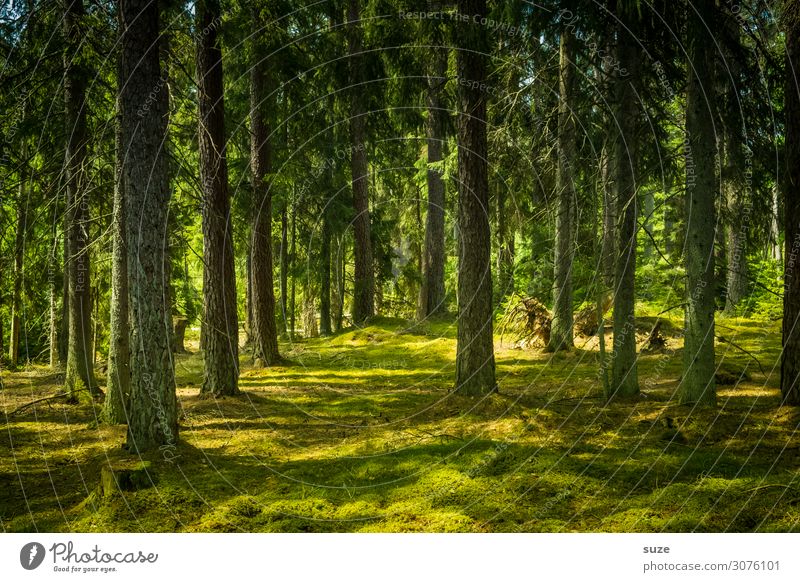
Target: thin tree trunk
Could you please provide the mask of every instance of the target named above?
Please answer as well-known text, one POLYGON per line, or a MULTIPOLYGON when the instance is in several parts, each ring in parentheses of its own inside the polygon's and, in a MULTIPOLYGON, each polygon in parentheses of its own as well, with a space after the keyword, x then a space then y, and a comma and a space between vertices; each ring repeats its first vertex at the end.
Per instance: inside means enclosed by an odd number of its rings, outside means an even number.
POLYGON ((548 346, 549 351, 565 350, 573 347, 573 311, 572 266, 574 255, 573 215, 574 211, 575 189, 573 176, 576 144, 576 139, 573 100, 575 87, 574 38, 571 34, 563 33, 560 42, 560 58, 558 122, 557 148, 558 152, 557 177, 557 193, 555 225, 553 302, 553 314, 550 340, 548 346))
POLYGON ((783 321, 782 326, 781 387, 783 404, 800 406, 800 273, 797 266, 800 249, 800 85, 798 81, 800 77, 800 2, 793 0, 787 3, 784 17, 786 24, 786 56, 785 115, 786 131, 785 154, 786 172, 783 185, 784 193, 784 208, 785 248, 783 321))
POLYGON ((712 94, 711 38, 706 27, 713 18, 712 5, 705 3, 697 3, 688 9, 688 22, 687 29, 689 72, 687 96, 686 131, 688 142, 685 210, 686 226, 686 244, 687 300, 685 318, 683 376, 679 389, 679 401, 684 404, 716 405, 715 385, 714 318, 715 303, 714 294, 715 271, 714 246, 716 228, 715 138, 712 108, 707 96, 712 94))
POLYGON ((355 214, 353 221, 355 261, 353 313, 354 323, 362 323, 375 314, 375 288, 369 205, 369 196, 368 169, 366 151, 366 117, 363 99, 364 89, 361 85, 363 81, 362 40, 363 34, 360 22, 360 0, 348 0, 349 59, 351 102, 350 134, 351 144, 351 166, 353 205, 355 214))
POLYGON ((49 363, 52 370, 57 369, 59 364, 58 339, 58 328, 59 324, 58 313, 58 288, 56 275, 58 246, 57 241, 58 237, 56 224, 54 222, 52 236, 51 250, 48 256, 49 304, 50 309, 49 320, 49 363))
MULTIPOLYGON (((616 230, 616 201, 614 192, 613 167, 613 158, 610 152, 614 146, 614 141, 609 139, 604 145, 601 155, 602 216, 603 227, 602 238, 601 264, 603 284, 608 289, 612 289, 614 284, 614 277, 616 258, 615 238, 616 230)), ((615 129, 613 116, 609 115, 605 117, 606 125, 610 131, 615 129)))
POLYGON ((777 185, 772 189, 771 198, 771 211, 769 227, 769 237, 768 256, 774 260, 779 262, 783 262, 783 250, 779 240, 779 189, 777 185))
MULTIPOLYGON (((258 366, 271 366, 279 361, 274 289, 272 246, 272 184, 267 182, 272 171, 272 151, 268 119, 274 102, 271 92, 270 71, 254 42, 253 59, 251 66, 251 95, 250 112, 251 134, 251 166, 253 185, 253 201, 251 231, 252 308, 252 324, 251 331, 253 338, 254 360, 258 366)), ((257 7, 253 18, 254 38, 260 33, 263 25, 257 7)))
POLYGON ((336 288, 336 307, 334 319, 334 328, 336 332, 340 332, 343 327, 345 295, 345 274, 346 236, 340 235, 337 240, 337 251, 332 258, 335 262, 336 288))
POLYGON ((223 68, 217 27, 221 19, 219 0, 201 0, 197 5, 197 28, 204 32, 199 38, 197 53, 200 171, 203 188, 203 208, 202 225, 204 244, 204 374, 201 394, 215 397, 238 394, 238 321, 231 218, 224 122, 223 68))
POLYGON ((291 243, 290 260, 291 281, 290 302, 289 314, 290 322, 290 333, 289 337, 293 340, 295 336, 296 293, 296 277, 294 272, 295 268, 296 254, 296 203, 293 199, 291 219, 291 232, 292 239, 291 243))
POLYGON ((127 449, 138 453, 147 450, 174 446, 178 439, 177 406, 172 350, 170 307, 167 297, 163 238, 168 224, 170 192, 164 144, 167 132, 167 102, 163 94, 154 100, 150 96, 153 87, 162 82, 159 47, 160 33, 158 4, 147 0, 121 0, 122 70, 120 101, 122 124, 122 149, 124 155, 120 192, 124 200, 129 295, 130 355, 130 399, 128 407, 127 449))
MULTIPOLYGON (((443 105, 442 95, 447 76, 448 49, 444 47, 436 47, 432 58, 427 90, 427 105, 428 117, 426 126, 427 140, 427 206, 424 251, 422 259, 422 281, 417 317, 421 319, 445 310, 445 285, 444 278, 445 256, 445 185, 440 171, 430 168, 431 164, 442 162, 447 113, 443 105)), ((442 42, 437 38, 433 42, 442 42)))
MULTIPOLYGON (((479 88, 486 79, 485 55, 488 51, 485 26, 472 22, 459 22, 457 31, 459 51, 457 57, 459 79, 470 79, 472 83, 459 85, 458 162, 459 185, 458 210, 459 236, 458 317, 455 390, 461 394, 472 395, 484 394, 497 390, 493 344, 491 253, 491 236, 488 212, 489 208, 486 113, 486 95, 479 88)), ((474 15, 475 22, 487 16, 486 0, 459 0, 458 7, 459 13, 474 15)))
POLYGON ((282 331, 284 335, 287 333, 287 318, 288 314, 287 307, 288 277, 289 256, 288 241, 288 201, 286 201, 281 210, 281 235, 280 258, 280 289, 281 319, 282 331))
POLYGON ((82 41, 84 33, 80 26, 85 14, 83 0, 66 0, 63 24, 66 41, 71 50, 66 51, 65 60, 66 73, 64 83, 67 141, 66 164, 67 188, 67 240, 69 261, 66 271, 69 282, 69 332, 65 387, 69 401, 76 402, 79 389, 88 389, 92 396, 101 394, 94 376, 91 316, 90 262, 88 244, 89 220, 89 196, 86 172, 87 158, 86 96, 87 72, 81 58, 75 51, 82 41))
MULTIPOLYGON (((123 148, 123 121, 118 102, 115 137, 115 148, 116 152, 112 231, 112 269, 109 344, 106 397, 103 412, 104 420, 111 424, 123 424, 127 422, 127 410, 130 394, 130 336, 128 275, 125 200, 123 178, 125 152, 123 148)), ((120 57, 118 76, 120 82, 125 78, 120 57)))
POLYGON ((69 252, 69 240, 68 236, 69 228, 69 221, 70 217, 68 212, 69 204, 69 192, 65 187, 65 200, 64 209, 62 246, 61 299, 61 311, 58 344, 59 361, 60 365, 66 366, 68 352, 69 334, 69 275, 68 271, 70 262, 69 252))
POLYGON ((329 205, 326 204, 322 214, 322 223, 320 261, 320 316, 319 331, 321 335, 326 336, 331 334, 331 276, 330 265, 331 243, 331 236, 330 212, 329 205))
POLYGON ((22 152, 22 163, 20 167, 20 176, 19 191, 17 203, 17 226, 14 253, 14 274, 11 313, 11 325, 9 343, 9 361, 10 367, 15 368, 18 363, 21 321, 22 292, 24 260, 24 246, 27 229, 27 208, 28 202, 25 188, 28 182, 27 165, 27 149, 23 143, 22 152))

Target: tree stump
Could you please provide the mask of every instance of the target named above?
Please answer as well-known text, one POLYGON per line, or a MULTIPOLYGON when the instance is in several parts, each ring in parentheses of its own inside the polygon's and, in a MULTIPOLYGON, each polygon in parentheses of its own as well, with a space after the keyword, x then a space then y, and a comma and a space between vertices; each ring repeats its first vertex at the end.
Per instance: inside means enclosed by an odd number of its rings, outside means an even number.
POLYGON ((100 498, 106 498, 111 497, 120 492, 131 492, 151 487, 156 481, 150 462, 141 462, 134 465, 128 463, 116 461, 111 461, 101 468, 100 498))
POLYGON ((186 353, 185 345, 185 333, 188 322, 187 318, 182 316, 175 316, 173 319, 173 326, 174 330, 173 335, 173 353, 186 353))

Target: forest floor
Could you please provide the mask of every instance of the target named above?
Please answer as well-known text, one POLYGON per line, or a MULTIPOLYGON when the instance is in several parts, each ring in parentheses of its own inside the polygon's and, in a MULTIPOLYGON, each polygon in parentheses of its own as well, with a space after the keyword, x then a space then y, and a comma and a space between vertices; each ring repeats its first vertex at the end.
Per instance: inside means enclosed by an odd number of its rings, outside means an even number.
MULTIPOLYGON (((327 338, 281 343, 288 365, 256 370, 242 354, 241 396, 215 400, 197 398, 203 365, 197 353, 177 356, 178 394, 181 408, 179 445, 173 454, 148 454, 148 487, 104 497, 97 495, 102 465, 131 462, 122 448, 124 426, 97 426, 97 405, 44 401, 14 413, 23 404, 56 393, 62 377, 36 365, 5 375, 0 400, 0 528, 4 531, 193 531, 320 532, 358 531, 503 532, 605 531, 616 532, 705 531, 800 531, 800 410, 778 407, 779 323, 721 317, 716 330, 728 340, 716 346, 721 371, 717 410, 693 410, 674 401, 682 360, 679 320, 665 320, 662 328, 670 338, 664 351, 640 356, 641 398, 606 406, 601 396, 596 339, 577 338, 575 350, 551 355, 537 349, 516 350, 509 340, 496 340, 499 393, 477 400, 450 393, 454 373, 455 327, 451 320, 417 325, 381 318, 368 327, 327 338)), ((640 339, 644 339, 655 318, 642 317, 640 339)))

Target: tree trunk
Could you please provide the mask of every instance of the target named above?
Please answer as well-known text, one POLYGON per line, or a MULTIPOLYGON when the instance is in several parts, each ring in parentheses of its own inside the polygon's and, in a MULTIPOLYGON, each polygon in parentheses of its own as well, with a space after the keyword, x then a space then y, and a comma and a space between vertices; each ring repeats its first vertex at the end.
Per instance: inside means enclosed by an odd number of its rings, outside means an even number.
POLYGON ((375 314, 374 301, 375 286, 369 206, 368 177, 368 169, 366 153, 366 116, 363 97, 364 91, 363 84, 362 38, 363 34, 360 22, 360 0, 348 0, 349 58, 351 102, 350 134, 351 142, 351 165, 353 204, 355 215, 353 220, 355 261, 353 316, 354 323, 362 323, 375 314))
POLYGON ((124 202, 129 292, 130 358, 130 400, 128 408, 127 449, 139 453, 146 450, 174 446, 178 437, 176 390, 170 340, 172 323, 167 298, 163 239, 168 223, 170 193, 166 155, 163 148, 167 130, 167 103, 164 94, 153 100, 151 92, 162 80, 159 52, 160 32, 158 4, 147 0, 121 0, 121 23, 122 77, 119 81, 122 124, 122 150, 125 154, 120 182, 124 202))
POLYGON ((287 309, 288 275, 289 258, 288 239, 288 201, 284 203, 281 212, 281 236, 280 259, 280 283, 281 321, 283 334, 287 334, 287 318, 288 314, 287 309))
POLYGON ((707 98, 712 92, 711 39, 708 35, 707 23, 713 21, 712 5, 706 3, 699 3, 688 9, 687 29, 689 72, 687 95, 686 132, 689 145, 686 151, 686 195, 685 199, 687 296, 685 316, 683 377, 679 389, 679 401, 683 404, 716 405, 715 385, 714 318, 715 303, 714 294, 715 271, 714 244, 716 227, 715 138, 712 108, 707 98))
POLYGON ((49 277, 49 302, 50 312, 49 316, 50 320, 49 331, 49 361, 50 367, 53 371, 58 368, 59 362, 58 329, 59 324, 58 309, 58 287, 56 278, 57 260, 57 235, 55 227, 52 234, 52 242, 51 251, 48 257, 49 277))
POLYGON ((745 198, 749 193, 745 185, 744 169, 746 163, 743 154, 740 139, 725 120, 722 127, 723 141, 723 173, 722 188, 726 213, 725 244, 725 255, 727 260, 725 313, 733 314, 747 293, 747 265, 746 250, 749 218, 746 214, 746 206, 748 202, 745 198))
POLYGON ((459 186, 458 211, 459 234, 458 317, 455 390, 461 394, 472 395, 486 394, 497 389, 493 343, 492 279, 491 274, 491 236, 488 212, 489 204, 487 154, 486 105, 485 93, 478 88, 486 81, 485 54, 489 53, 485 27, 476 22, 487 15, 485 0, 459 0, 458 9, 461 14, 474 15, 475 21, 457 23, 458 78, 472 80, 469 84, 459 84, 458 163, 459 186))
POLYGON ((319 330, 321 335, 326 336, 331 335, 331 271, 330 267, 331 243, 331 236, 330 211, 329 206, 327 203, 322 212, 320 264, 320 317, 319 330))
POLYGON ((787 4, 785 16, 786 28, 786 58, 785 115, 786 131, 785 154, 786 172, 783 184, 784 194, 784 226, 785 230, 784 275, 784 295, 782 333, 781 388, 783 404, 800 406, 800 272, 798 268, 798 253, 800 249, 800 87, 797 80, 800 76, 800 2, 792 1, 787 4))
POLYGON ((637 368, 635 325, 635 277, 637 237, 636 230, 638 211, 638 188, 636 172, 638 164, 639 136, 637 93, 640 53, 636 32, 638 28, 638 14, 630 13, 621 15, 622 26, 618 28, 618 59, 621 69, 627 69, 628 76, 616 75, 615 80, 615 99, 616 117, 619 128, 615 147, 614 168, 617 227, 615 277, 613 303, 613 342, 610 393, 606 393, 607 399, 633 396, 639 392, 637 368))
POLYGON ((555 351, 573 348, 573 311, 572 266, 574 256, 573 223, 575 189, 573 176, 576 144, 576 139, 573 100, 575 88, 574 36, 565 32, 561 35, 560 46, 558 125, 557 147, 558 151, 554 253, 553 314, 551 333, 547 350, 555 351))
POLYGON ((332 258, 335 263, 336 289, 336 306, 334 320, 334 328, 336 332, 340 332, 343 327, 345 295, 345 273, 346 237, 340 235, 337 240, 337 251, 332 258))
MULTIPOLYGON (((90 264, 88 245, 89 219, 89 195, 86 172, 87 161, 86 90, 88 70, 74 50, 66 50, 66 56, 74 60, 65 62, 66 72, 64 84, 67 141, 66 164, 67 196, 67 221, 68 225, 66 238, 69 260, 66 271, 69 282, 69 331, 65 386, 69 401, 77 401, 77 390, 88 389, 92 397, 101 394, 94 376, 91 313, 90 264)), ((65 6, 63 25, 67 44, 76 49, 83 40, 86 31, 80 27, 85 14, 83 0, 67 0, 65 6)))
POLYGON ((771 211, 769 227, 769 231, 768 256, 774 260, 779 262, 783 262, 783 250, 779 240, 779 190, 777 186, 772 188, 771 198, 771 211))
POLYGON ((417 317, 421 319, 445 311, 445 284, 444 280, 445 262, 445 185, 440 171, 432 169, 430 165, 442 161, 447 113, 442 102, 442 96, 447 77, 448 48, 443 47, 434 49, 430 73, 428 77, 427 100, 428 119, 426 124, 427 142, 427 207, 424 250, 422 264, 422 281, 417 317))
MULTIPOLYGON (((601 173, 602 203, 602 221, 603 225, 601 255, 601 267, 603 284, 608 289, 613 289, 616 258, 615 238, 616 230, 616 201, 614 192, 615 186, 613 177, 613 157, 610 152, 614 147, 614 141, 610 139, 605 143, 601 153, 601 173)), ((609 131, 616 130, 615 121, 612 115, 608 115, 604 118, 609 131)))
POLYGON ((197 29, 204 31, 199 37, 197 52, 200 170, 203 193, 203 207, 202 226, 204 246, 204 374, 201 394, 213 397, 238 394, 238 321, 229 189, 225 142, 223 80, 223 68, 217 28, 221 20, 219 0, 203 0, 197 4, 197 29))
POLYGON ((70 260, 69 255, 69 240, 68 235, 70 214, 66 211, 69 207, 69 192, 65 190, 65 197, 63 225, 62 258, 61 312, 58 341, 58 346, 59 364, 66 366, 68 352, 69 334, 69 274, 68 272, 70 260))
POLYGON ((291 285, 290 298, 289 314, 290 326, 289 338, 293 340, 295 336, 296 292, 296 277, 294 273, 296 257, 296 216, 297 214, 296 203, 293 199, 291 219, 291 238, 292 236, 290 255, 291 285))
POLYGON ((25 189, 28 181, 27 168, 27 152, 23 143, 22 152, 22 161, 20 173, 19 193, 17 203, 17 226, 14 249, 14 274, 11 313, 11 325, 9 343, 9 366, 15 368, 18 363, 21 321, 22 293, 24 258, 24 246, 27 229, 27 208, 28 202, 25 189))
MULTIPOLYGON (((257 366, 270 366, 279 361, 275 306, 272 247, 272 184, 268 182, 272 169, 272 152, 268 119, 273 101, 271 94, 270 72, 254 42, 253 59, 250 70, 251 90, 250 116, 251 130, 251 166, 253 186, 251 229, 252 237, 251 241, 252 323, 251 331, 253 340, 254 360, 257 366)), ((263 25, 256 8, 254 18, 254 38, 258 37, 263 25)))
MULTIPOLYGON (((119 101, 118 103, 115 136, 115 147, 116 153, 112 229, 112 270, 110 314, 109 346, 106 395, 103 412, 104 420, 111 424, 123 424, 127 422, 127 410, 130 393, 130 337, 128 273, 127 261, 125 200, 123 180, 123 164, 125 153, 123 146, 123 123, 119 101)), ((125 78, 120 57, 118 65, 118 78, 120 82, 125 78)))

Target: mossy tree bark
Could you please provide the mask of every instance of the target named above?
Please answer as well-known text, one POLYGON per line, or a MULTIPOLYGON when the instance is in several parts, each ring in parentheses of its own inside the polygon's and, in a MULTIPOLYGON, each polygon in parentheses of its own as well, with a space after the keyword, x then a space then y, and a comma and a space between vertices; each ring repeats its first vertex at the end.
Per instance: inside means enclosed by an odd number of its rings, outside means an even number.
MULTIPOLYGON (((259 42, 255 40, 250 71, 251 90, 250 99, 251 149, 251 168, 253 184, 250 255, 251 283, 251 332, 255 363, 260 366, 274 365, 280 358, 278 349, 274 286, 272 246, 272 184, 268 183, 272 168, 272 145, 270 139, 270 126, 268 120, 273 113, 274 103, 271 90, 269 64, 263 58, 270 51, 261 51, 259 42)), ((264 24, 258 8, 253 9, 253 38, 258 39, 264 32, 264 24)))
POLYGON ((458 272, 458 319, 455 391, 467 395, 481 395, 497 390, 493 344, 491 249, 487 152, 486 95, 481 88, 486 81, 485 55, 488 51, 485 27, 476 23, 487 14, 486 0, 459 0, 458 11, 462 14, 474 15, 475 21, 459 22, 455 31, 458 50, 457 58, 459 79, 472 81, 459 84, 458 153, 459 194, 458 199, 459 249, 458 272))
MULTIPOLYGON (((116 154, 112 228, 112 278, 111 291, 109 345, 106 398, 104 404, 103 416, 105 421, 112 424, 123 424, 127 422, 127 409, 130 393, 130 331, 128 289, 127 247, 125 203, 123 179, 123 162, 125 154, 123 147, 122 115, 118 103, 117 124, 115 135, 116 154)), ((119 79, 125 79, 120 57, 119 62, 119 79)))
POLYGON ((66 0, 65 5, 63 26, 67 49, 65 55, 66 72, 64 82, 66 132, 67 136, 66 169, 67 200, 66 219, 67 225, 66 240, 68 260, 66 271, 69 282, 68 305, 69 317, 65 387, 69 400, 75 402, 78 397, 78 391, 88 390, 93 397, 101 394, 94 375, 91 312, 90 255, 88 251, 89 221, 89 196, 86 173, 88 137, 86 119, 87 110, 86 91, 88 72, 80 54, 80 47, 86 32, 82 25, 85 14, 83 0, 66 0))
POLYGON ((627 6, 619 16, 623 25, 618 28, 617 60, 620 64, 620 71, 625 70, 625 76, 619 73, 615 74, 615 115, 619 133, 615 142, 614 173, 617 225, 615 243, 616 253, 613 304, 613 344, 610 392, 605 395, 608 399, 633 396, 639 392, 637 366, 635 323, 635 283, 637 232, 636 228, 639 211, 638 188, 636 172, 639 164, 639 97, 636 89, 639 83, 639 64, 641 54, 636 36, 639 18, 635 7, 627 6))
POLYGON ((573 301, 572 268, 574 256, 573 221, 575 194, 575 187, 573 178, 576 143, 574 108, 573 100, 575 87, 574 36, 563 30, 560 41, 559 85, 557 148, 556 204, 555 213, 554 268, 553 295, 553 314, 550 340, 547 347, 549 351, 567 350, 573 347, 573 301))
POLYGON ((200 170, 203 193, 202 222, 204 257, 203 294, 204 298, 203 323, 204 372, 201 394, 219 396, 238 394, 238 322, 229 191, 224 122, 223 69, 218 31, 221 20, 219 0, 203 0, 197 3, 197 28, 205 33, 199 36, 197 52, 200 170))
POLYGON ((353 322, 362 323, 375 314, 375 285, 369 205, 369 192, 368 169, 366 151, 366 117, 364 100, 362 43, 363 35, 360 20, 360 0, 348 0, 348 22, 349 78, 351 97, 351 115, 350 122, 352 193, 355 215, 353 219, 354 241, 354 260, 355 264, 353 306, 353 322))
POLYGON ((712 407, 716 402, 715 380, 714 321, 715 302, 714 293, 715 271, 714 244, 716 232, 716 176, 715 149, 716 145, 713 110, 708 98, 713 92, 711 52, 713 46, 707 27, 714 17, 712 3, 701 2, 688 7, 687 41, 688 45, 688 79, 686 125, 686 136, 689 145, 686 151, 686 179, 685 212, 686 227, 685 260, 687 276, 683 368, 683 376, 679 389, 679 402, 712 407))
POLYGON ((784 13, 787 51, 785 94, 786 141, 785 150, 786 172, 783 184, 785 212, 784 294, 782 332, 781 391, 784 404, 800 406, 800 273, 797 266, 800 249, 800 2, 793 0, 788 2, 784 13))
POLYGON ((152 92, 162 81, 159 53, 160 33, 158 4, 147 0, 122 0, 120 4, 122 65, 120 104, 122 120, 122 149, 124 156, 121 180, 124 203, 129 292, 130 336, 130 401, 128 409, 127 449, 138 452, 175 444, 178 437, 176 391, 170 339, 172 325, 165 273, 166 239, 170 194, 165 146, 167 131, 167 104, 164 92, 154 99, 152 92))

